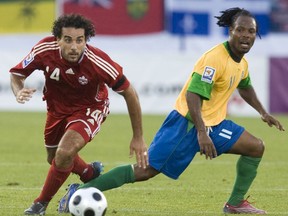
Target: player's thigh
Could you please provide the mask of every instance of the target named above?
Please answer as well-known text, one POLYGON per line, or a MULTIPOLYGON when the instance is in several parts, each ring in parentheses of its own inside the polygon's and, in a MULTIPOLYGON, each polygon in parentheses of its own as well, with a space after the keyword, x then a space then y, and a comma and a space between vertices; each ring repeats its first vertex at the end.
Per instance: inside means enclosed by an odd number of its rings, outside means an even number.
POLYGON ((254 157, 262 157, 262 156, 264 152, 264 144, 262 140, 254 136, 247 131, 245 130, 236 142, 228 152, 229 153, 237 154, 254 157))
MULTIPOLYGON (((67 122, 65 118, 58 118, 48 113, 47 112, 46 126, 45 124, 44 137, 46 150, 47 149, 57 148, 60 141, 62 137, 65 132, 65 128, 67 124, 67 122)), ((52 155, 52 151, 50 154, 50 150, 46 152, 49 154, 47 155, 52 155)))
POLYGON ((197 132, 195 127, 191 127, 190 122, 184 117, 174 110, 167 117, 161 127, 156 134, 152 142, 149 147, 148 151, 149 161, 149 165, 158 171, 173 179, 177 179, 184 171, 188 166, 193 159, 196 153, 199 152, 199 146, 197 136, 197 132))
POLYGON ((102 124, 105 120, 107 115, 107 113, 103 112, 101 109, 95 108, 90 107, 90 108, 80 110, 67 118, 67 121, 66 130, 70 129, 78 132, 84 139, 86 143, 90 142, 96 135, 100 130, 102 124))
POLYGON ((68 129, 64 134, 58 146, 55 157, 55 163, 58 168, 66 168, 71 167, 72 164, 74 159, 77 154, 86 144, 86 143, 83 137, 77 131, 68 129))
POLYGON ((59 143, 59 144, 56 155, 59 151, 63 151, 68 155, 76 155, 86 144, 87 143, 83 137, 83 135, 77 131, 72 129, 67 129, 62 138, 59 143))

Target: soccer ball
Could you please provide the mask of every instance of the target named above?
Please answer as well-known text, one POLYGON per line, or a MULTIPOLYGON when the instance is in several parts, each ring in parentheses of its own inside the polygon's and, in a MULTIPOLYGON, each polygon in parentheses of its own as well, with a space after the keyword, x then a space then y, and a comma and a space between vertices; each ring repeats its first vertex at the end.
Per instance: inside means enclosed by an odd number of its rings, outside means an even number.
POLYGON ((69 212, 70 212, 72 216, 104 216, 106 212, 107 208, 107 202, 106 198, 102 192, 96 188, 90 187, 89 188, 85 188, 79 189, 72 195, 70 200, 69 203, 69 212))

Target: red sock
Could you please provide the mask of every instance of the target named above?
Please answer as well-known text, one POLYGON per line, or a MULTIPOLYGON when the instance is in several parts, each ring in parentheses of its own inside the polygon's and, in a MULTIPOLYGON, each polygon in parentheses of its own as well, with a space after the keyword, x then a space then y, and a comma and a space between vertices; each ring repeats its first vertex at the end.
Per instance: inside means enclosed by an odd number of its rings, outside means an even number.
POLYGON ((66 180, 70 174, 72 169, 72 167, 65 169, 66 170, 56 168, 54 159, 53 158, 52 164, 53 165, 51 165, 46 178, 45 183, 39 196, 34 202, 49 202, 57 192, 66 180))
POLYGON ((80 176, 80 180, 85 183, 92 179, 93 175, 94 175, 94 171, 91 165, 88 164, 77 154, 74 159, 74 166, 72 170, 72 173, 74 173, 80 176))

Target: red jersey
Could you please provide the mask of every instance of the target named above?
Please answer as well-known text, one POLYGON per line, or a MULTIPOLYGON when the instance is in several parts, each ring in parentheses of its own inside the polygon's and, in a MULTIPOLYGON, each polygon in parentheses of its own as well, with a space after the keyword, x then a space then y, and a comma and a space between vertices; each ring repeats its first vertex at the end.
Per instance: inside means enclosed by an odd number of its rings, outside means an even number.
POLYGON ((48 113, 49 112, 55 116, 69 115, 84 108, 91 107, 103 110, 100 108, 108 105, 109 103, 107 86, 111 88, 116 92, 120 92, 128 88, 130 84, 129 82, 123 74, 122 67, 115 62, 104 52, 99 49, 87 44, 84 52, 78 63, 69 63, 63 58, 61 56, 60 48, 54 35, 43 39, 34 46, 29 54, 18 64, 14 67, 10 69, 10 72, 22 76, 27 77, 33 72, 39 70, 43 71, 45 78, 45 84, 43 92, 43 99, 46 100, 48 113))

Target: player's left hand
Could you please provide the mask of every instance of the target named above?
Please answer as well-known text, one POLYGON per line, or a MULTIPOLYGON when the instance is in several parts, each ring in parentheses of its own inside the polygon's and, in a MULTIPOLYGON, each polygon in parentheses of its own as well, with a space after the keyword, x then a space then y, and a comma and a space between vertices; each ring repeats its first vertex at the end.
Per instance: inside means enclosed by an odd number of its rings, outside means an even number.
POLYGON ((130 145, 130 157, 133 157, 134 153, 135 152, 137 164, 138 166, 143 168, 146 169, 146 168, 149 164, 148 162, 148 158, 147 147, 145 142, 143 138, 142 137, 140 138, 132 138, 130 145))
POLYGON ((274 125, 277 129, 281 131, 285 131, 285 130, 281 123, 271 115, 267 113, 263 115, 262 114, 261 119, 265 122, 271 127, 274 125))

